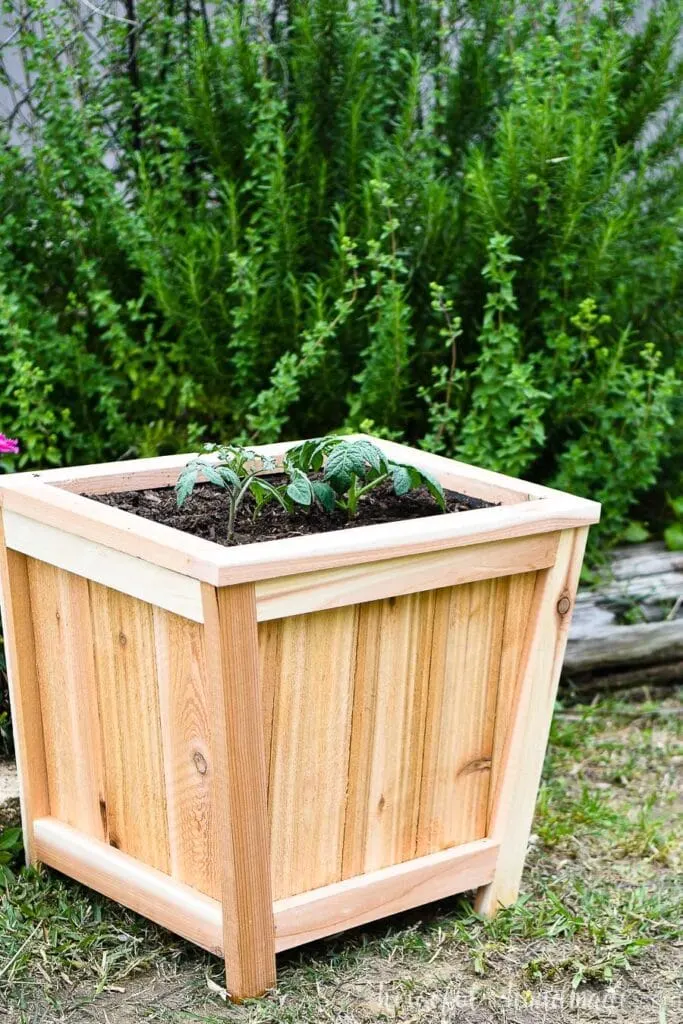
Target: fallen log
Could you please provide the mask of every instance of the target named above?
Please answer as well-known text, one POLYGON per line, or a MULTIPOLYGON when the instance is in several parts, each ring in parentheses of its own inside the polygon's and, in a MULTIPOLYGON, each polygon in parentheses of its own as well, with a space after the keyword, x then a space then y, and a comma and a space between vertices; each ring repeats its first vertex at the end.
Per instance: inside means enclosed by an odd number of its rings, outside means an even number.
POLYGON ((608 578, 599 585, 579 592, 569 637, 563 670, 563 688, 584 693, 621 689, 642 685, 670 685, 680 681, 683 662, 683 558, 680 553, 669 552, 663 544, 650 543, 616 550, 612 557, 608 578))
POLYGON ((600 669, 618 665, 648 665, 683 660, 683 620, 677 619, 670 622, 641 623, 634 625, 620 625, 602 626, 589 635, 569 636, 563 671, 568 674, 600 669))
POLYGON ((602 674, 591 674, 575 677, 569 676, 565 677, 564 684, 574 697, 581 698, 589 697, 599 693, 607 693, 634 689, 653 690, 683 683, 683 659, 676 662, 602 674))

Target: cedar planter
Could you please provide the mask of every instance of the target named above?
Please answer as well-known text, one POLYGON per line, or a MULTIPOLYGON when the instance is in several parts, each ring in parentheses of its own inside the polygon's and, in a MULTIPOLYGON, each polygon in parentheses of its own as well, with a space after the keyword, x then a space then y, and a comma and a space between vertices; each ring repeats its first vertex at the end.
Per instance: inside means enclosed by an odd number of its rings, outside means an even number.
MULTIPOLYGON (((588 525, 599 520, 598 504, 383 441, 375 441, 391 457, 429 468, 445 486, 500 505, 411 521, 226 548, 87 499, 87 494, 173 485, 186 456, 14 475, 1 481, 0 580, 28 859, 49 864, 226 959, 228 991, 237 999, 258 994, 275 983, 275 952, 457 892, 478 889, 477 908, 486 915, 516 899, 588 525)), ((261 449, 276 457, 287 444, 261 449)))

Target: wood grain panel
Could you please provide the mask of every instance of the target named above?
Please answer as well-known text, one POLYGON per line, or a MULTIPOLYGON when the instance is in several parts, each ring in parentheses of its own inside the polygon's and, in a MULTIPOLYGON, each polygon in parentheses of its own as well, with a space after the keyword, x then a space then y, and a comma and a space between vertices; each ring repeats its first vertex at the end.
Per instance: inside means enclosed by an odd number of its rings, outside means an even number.
POLYGON ((101 742, 87 580, 34 559, 28 559, 28 573, 34 630, 36 668, 39 681, 51 815, 99 840, 105 836, 105 824, 101 808, 104 793, 101 742))
POLYGON ((341 878, 344 822, 344 806, 347 778, 352 698, 357 609, 351 607, 261 624, 260 633, 262 692, 274 692, 269 788, 273 885, 275 899, 328 884, 341 878))
POLYGON ((414 856, 419 812, 420 783, 435 602, 434 592, 428 592, 360 605, 349 777, 344 844, 343 878, 404 861, 414 856))
POLYGON ((105 807, 109 843, 159 870, 168 872, 170 865, 156 663, 153 619, 150 605, 90 581, 89 585, 95 650, 95 660, 105 767, 105 807))
POLYGON ((174 878, 217 899, 221 896, 220 865, 216 833, 215 774, 210 739, 210 714, 207 695, 207 674, 203 628, 195 623, 155 607, 154 612, 155 643, 169 836, 171 872, 174 878))
POLYGON ((500 782, 505 743, 510 731, 513 711, 525 649, 525 644, 532 618, 533 597, 538 575, 534 572, 520 574, 509 580, 504 622, 491 760, 491 778, 488 803, 487 828, 490 823, 491 809, 496 800, 500 782))
POLYGON ((502 579, 482 581, 437 592, 424 757, 422 767, 421 810, 416 854, 423 855, 484 837, 486 833, 488 796, 490 780, 494 717, 508 582, 502 579))
POLYGON ((35 818, 49 814, 49 796, 39 684, 37 676, 27 560, 25 556, 5 548, 3 536, 3 518, 0 510, 0 600, 10 702, 19 782, 23 839, 27 862, 32 865, 36 860, 32 823, 35 818))
MULTIPOLYGON (((263 730, 268 780, 270 780, 274 713, 276 696, 279 692, 280 667, 282 663, 282 653, 285 630, 282 624, 273 623, 258 625, 259 671, 259 682, 261 695, 263 722, 263 730)), ((302 628, 306 627, 302 619, 302 628)), ((270 790, 270 781, 267 786, 270 790)))

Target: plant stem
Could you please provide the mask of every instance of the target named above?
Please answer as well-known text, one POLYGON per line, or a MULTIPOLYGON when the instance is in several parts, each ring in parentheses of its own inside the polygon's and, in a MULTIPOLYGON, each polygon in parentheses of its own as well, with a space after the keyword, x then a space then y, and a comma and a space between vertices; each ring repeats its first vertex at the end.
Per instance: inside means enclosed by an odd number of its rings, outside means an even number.
POLYGON ((347 509, 350 518, 354 518, 356 514, 359 500, 363 496, 388 479, 390 473, 384 473, 356 491, 357 478, 354 475, 348 494, 347 509))
POLYGON ((248 475, 234 498, 230 503, 230 509, 228 525, 228 542, 232 542, 236 516, 238 511, 254 479, 259 475, 258 470, 248 475))

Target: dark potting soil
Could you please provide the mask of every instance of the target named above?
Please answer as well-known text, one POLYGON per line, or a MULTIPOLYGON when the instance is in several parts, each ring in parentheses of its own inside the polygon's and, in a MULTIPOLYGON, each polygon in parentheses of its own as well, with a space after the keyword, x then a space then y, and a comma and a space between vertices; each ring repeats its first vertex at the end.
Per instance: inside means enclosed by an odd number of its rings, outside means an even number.
MULTIPOLYGON (((248 495, 238 512, 233 544, 238 545, 254 542, 286 538, 420 518, 443 514, 425 488, 398 497, 387 482, 362 498, 355 518, 349 521, 342 509, 329 513, 317 507, 288 514, 275 502, 269 502, 254 519, 254 501, 248 495)), ((181 508, 177 508, 175 492, 171 487, 89 496, 94 500, 227 546, 228 501, 225 492, 211 485, 203 484, 197 487, 181 508)), ((491 503, 455 492, 446 491, 447 512, 455 512, 490 507, 491 503)), ((270 476, 273 483, 281 483, 285 477, 270 476)))

